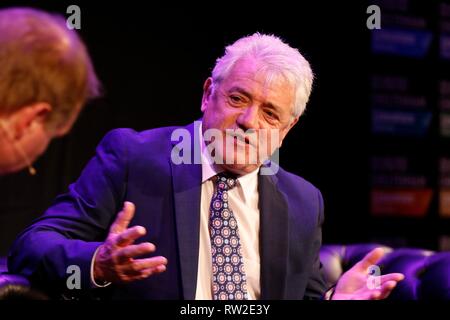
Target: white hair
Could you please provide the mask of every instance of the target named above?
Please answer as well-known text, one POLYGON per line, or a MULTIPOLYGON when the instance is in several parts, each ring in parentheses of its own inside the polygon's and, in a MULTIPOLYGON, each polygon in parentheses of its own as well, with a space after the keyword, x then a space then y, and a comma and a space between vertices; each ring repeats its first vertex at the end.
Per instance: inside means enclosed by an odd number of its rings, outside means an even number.
POLYGON ((257 33, 243 38, 226 47, 225 53, 222 57, 217 59, 216 64, 212 72, 212 79, 214 84, 218 84, 228 76, 236 62, 243 58, 252 57, 263 63, 261 71, 263 71, 269 82, 282 76, 294 89, 294 95, 293 116, 296 117, 301 115, 304 111, 310 95, 314 76, 308 61, 303 57, 297 49, 291 47, 276 36, 257 33))

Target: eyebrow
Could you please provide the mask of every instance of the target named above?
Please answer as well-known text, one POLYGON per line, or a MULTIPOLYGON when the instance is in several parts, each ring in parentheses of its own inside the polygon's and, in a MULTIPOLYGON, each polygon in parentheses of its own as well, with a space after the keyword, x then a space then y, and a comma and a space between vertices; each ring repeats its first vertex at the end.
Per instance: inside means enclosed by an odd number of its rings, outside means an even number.
MULTIPOLYGON (((228 94, 234 91, 236 91, 242 94, 251 99, 254 97, 249 93, 249 92, 244 89, 240 87, 235 86, 228 90, 227 89, 228 94)), ((264 103, 265 106, 275 111, 280 112, 281 108, 280 108, 276 105, 270 102, 266 102, 268 103, 264 103)))
POLYGON ((226 93, 232 93, 230 92, 236 91, 248 97, 248 98, 252 98, 252 96, 249 92, 244 89, 240 87, 235 86, 230 89, 226 91, 228 92, 226 93))

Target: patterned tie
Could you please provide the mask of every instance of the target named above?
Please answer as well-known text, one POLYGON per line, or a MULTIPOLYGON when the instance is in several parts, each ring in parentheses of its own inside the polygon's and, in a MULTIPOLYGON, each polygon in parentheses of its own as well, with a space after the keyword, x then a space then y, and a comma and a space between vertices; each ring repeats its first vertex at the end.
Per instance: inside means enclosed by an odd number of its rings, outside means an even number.
POLYGON ((248 300, 246 279, 237 223, 233 213, 228 204, 228 191, 236 185, 236 179, 231 177, 225 173, 221 173, 216 176, 215 187, 215 191, 212 198, 210 209, 210 230, 213 274, 212 291, 214 300, 248 300))

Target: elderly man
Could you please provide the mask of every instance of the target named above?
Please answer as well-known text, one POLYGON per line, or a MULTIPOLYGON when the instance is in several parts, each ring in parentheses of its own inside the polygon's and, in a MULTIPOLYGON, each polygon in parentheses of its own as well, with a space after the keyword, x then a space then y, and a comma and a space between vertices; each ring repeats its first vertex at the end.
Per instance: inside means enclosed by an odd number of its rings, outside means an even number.
POLYGON ((206 80, 201 107, 203 114, 202 122, 182 128, 173 127, 156 129, 138 133, 128 129, 117 129, 108 134, 101 143, 95 156, 66 194, 59 197, 41 218, 21 234, 12 248, 8 262, 10 270, 21 273, 57 292, 65 289, 68 267, 75 265, 80 269, 81 292, 108 285, 110 298, 171 299, 317 299, 323 298, 346 299, 378 299, 386 297, 403 275, 391 274, 382 276, 378 288, 367 287, 367 269, 383 256, 381 249, 373 251, 342 277, 337 286, 326 296, 318 253, 321 245, 321 226, 324 218, 322 197, 318 189, 303 179, 278 168, 272 171, 263 170, 273 165, 267 159, 281 144, 304 110, 311 90, 313 75, 308 63, 299 52, 274 36, 255 34, 239 40, 227 48, 224 56, 217 61, 211 77, 206 80), (180 130, 192 137, 187 143, 178 139, 180 130), (265 131, 275 131, 276 135, 261 135, 265 131), (230 140, 230 130, 236 133, 230 140))
POLYGON ((31 163, 45 151, 51 139, 65 135, 70 129, 87 99, 97 96, 99 91, 99 84, 89 56, 83 43, 74 31, 67 29, 65 21, 62 17, 49 14, 39 10, 28 8, 11 8, 0 10, 0 175, 14 172, 28 167, 31 174, 36 173, 31 163))

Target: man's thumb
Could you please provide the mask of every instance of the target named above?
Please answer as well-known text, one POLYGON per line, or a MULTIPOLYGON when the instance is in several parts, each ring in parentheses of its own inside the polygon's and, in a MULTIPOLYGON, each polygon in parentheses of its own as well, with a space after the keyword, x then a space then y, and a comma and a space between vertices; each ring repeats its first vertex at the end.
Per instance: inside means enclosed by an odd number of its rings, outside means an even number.
POLYGON ((135 210, 135 205, 131 202, 126 201, 122 210, 118 214, 114 222, 111 226, 110 231, 110 233, 118 233, 122 232, 127 229, 130 222, 134 216, 135 210))

